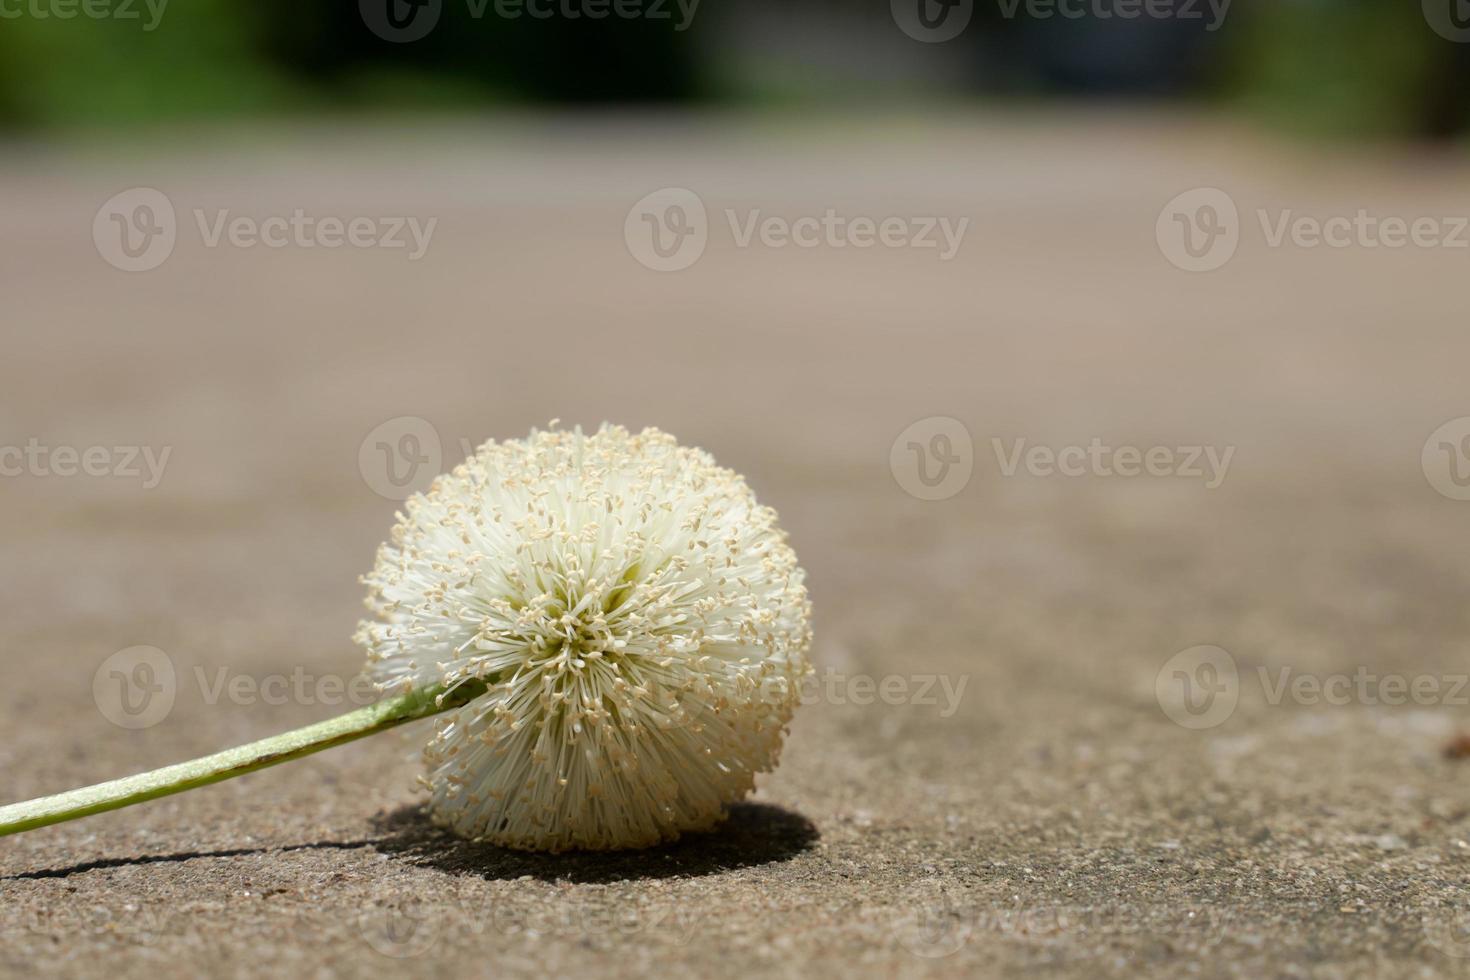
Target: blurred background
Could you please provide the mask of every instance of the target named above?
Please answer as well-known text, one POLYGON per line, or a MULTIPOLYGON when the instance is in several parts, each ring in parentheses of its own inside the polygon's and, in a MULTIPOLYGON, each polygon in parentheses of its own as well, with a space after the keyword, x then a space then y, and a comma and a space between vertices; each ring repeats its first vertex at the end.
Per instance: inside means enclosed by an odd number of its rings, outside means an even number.
POLYGON ((915 3, 802 0, 796 3, 647 0, 633 17, 610 13, 561 0, 364 0, 348 2, 92 0, 99 16, 65 0, 9 0, 0 41, 0 122, 11 131, 347 114, 482 112, 508 107, 651 105, 805 109, 950 103, 1027 105, 1043 101, 1126 99, 1173 105, 1233 109, 1290 130, 1347 137, 1458 138, 1469 121, 1461 93, 1470 77, 1468 49, 1443 37, 1465 29, 1456 1, 1318 0, 1169 0, 1151 17, 1142 4, 1070 0, 926 0, 938 28, 924 27, 915 3), (1425 29, 1442 14, 1440 33, 1425 29))

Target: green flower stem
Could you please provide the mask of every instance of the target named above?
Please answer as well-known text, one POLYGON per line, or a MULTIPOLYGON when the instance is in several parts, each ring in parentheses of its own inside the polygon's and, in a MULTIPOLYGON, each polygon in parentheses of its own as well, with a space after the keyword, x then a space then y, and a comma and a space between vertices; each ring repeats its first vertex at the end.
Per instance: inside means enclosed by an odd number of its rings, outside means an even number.
POLYGON ((194 760, 50 796, 0 807, 0 837, 132 805, 250 773, 462 706, 484 689, 483 684, 465 683, 446 695, 443 687, 434 687, 387 699, 322 722, 194 760))

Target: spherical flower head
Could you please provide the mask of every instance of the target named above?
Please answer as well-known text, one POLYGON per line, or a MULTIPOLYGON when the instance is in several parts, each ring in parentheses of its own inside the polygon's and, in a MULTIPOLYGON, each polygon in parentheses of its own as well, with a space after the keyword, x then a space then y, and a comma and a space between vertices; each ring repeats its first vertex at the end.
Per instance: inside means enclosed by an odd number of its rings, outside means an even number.
POLYGON ((718 824, 727 806, 752 790, 756 773, 774 768, 808 665, 810 607, 801 570, 772 509, 759 505, 741 477, 662 432, 605 425, 597 431, 534 431, 526 440, 491 441, 425 492, 409 499, 366 582, 377 620, 363 623, 356 638, 369 650, 368 674, 393 693, 443 688, 482 692, 442 717, 425 753, 433 816, 460 835, 533 851, 645 847, 718 824))

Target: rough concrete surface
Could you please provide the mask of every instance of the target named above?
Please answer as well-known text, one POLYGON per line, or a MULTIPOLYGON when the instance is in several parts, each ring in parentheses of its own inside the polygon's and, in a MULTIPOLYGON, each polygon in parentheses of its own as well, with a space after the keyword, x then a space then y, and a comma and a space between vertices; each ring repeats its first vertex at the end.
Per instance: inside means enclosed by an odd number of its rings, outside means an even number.
POLYGON ((405 415, 428 421, 448 466, 473 442, 548 422, 655 424, 712 451, 779 510, 811 579, 820 687, 795 720, 782 765, 719 832, 642 853, 540 857, 445 839, 417 811, 415 730, 402 730, 236 781, 0 841, 0 968, 12 976, 642 976, 1453 977, 1470 970, 1470 769, 1444 753, 1466 718, 1470 503, 1454 499, 1459 430, 1430 434, 1470 411, 1465 250, 1271 245, 1258 214, 1416 216, 1470 214, 1466 166, 1402 151, 1352 156, 1213 126, 1144 118, 941 119, 480 121, 399 131, 223 132, 109 152, 13 146, 0 173, 0 325, 4 354, 0 445, 109 449, 109 476, 66 475, 38 464, 3 479, 0 791, 14 801, 180 760, 337 714, 360 659, 351 637, 373 552, 393 520, 369 434, 405 415), (437 217, 429 251, 206 246, 195 213, 437 217), (845 216, 971 218, 955 258, 917 248, 739 245, 725 213, 820 217, 828 207, 845 216), (134 185, 160 188, 179 214, 175 252, 156 270, 125 274, 101 259, 90 232, 101 202, 134 185), (687 270, 643 268, 624 244, 624 220, 639 197, 668 185, 695 190, 709 212, 709 247, 687 270), (1155 241, 1165 202, 1194 187, 1224 188, 1240 210, 1238 252, 1215 272, 1180 271, 1155 241), (1063 475, 1035 457, 1006 474, 1016 446, 1085 447, 1235 450, 1217 487, 1197 475, 1063 475), (107 657, 140 644, 164 650, 175 672, 173 706, 147 728, 118 727, 93 691, 107 657), (945 500, 917 499, 912 441, 974 470, 945 500), (170 452, 156 487, 124 472, 118 446, 170 452), (934 444, 936 416, 958 419, 971 439, 934 444))

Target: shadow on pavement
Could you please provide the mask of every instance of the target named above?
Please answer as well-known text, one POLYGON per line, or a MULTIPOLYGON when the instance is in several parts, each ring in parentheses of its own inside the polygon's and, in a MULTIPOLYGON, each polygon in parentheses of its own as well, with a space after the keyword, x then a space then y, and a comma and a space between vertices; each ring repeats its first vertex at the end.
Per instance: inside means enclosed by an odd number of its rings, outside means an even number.
POLYGON ((433 825, 422 806, 411 805, 377 816, 372 823, 381 836, 361 840, 323 841, 277 847, 238 848, 99 859, 67 866, 23 872, 0 878, 4 881, 56 878, 110 868, 316 849, 350 850, 369 847, 415 864, 458 874, 474 874, 491 881, 529 876, 543 880, 587 883, 703 876, 734 869, 788 860, 813 847, 820 836, 814 825, 801 815, 767 803, 740 803, 731 807, 727 821, 714 831, 687 835, 676 843, 644 850, 612 852, 573 852, 557 855, 529 853, 463 840, 433 825))
POLYGON ((528 875, 541 880, 589 883, 702 876, 735 869, 789 860, 814 847, 820 835, 811 821, 797 813, 770 804, 749 802, 731 805, 726 822, 712 831, 687 835, 674 843, 644 850, 603 852, 571 852, 555 855, 526 852, 461 839, 434 826, 421 806, 408 806, 379 817, 374 824, 387 835, 373 843, 379 851, 396 854, 416 864, 459 874, 474 874, 491 880, 512 879, 528 875))

